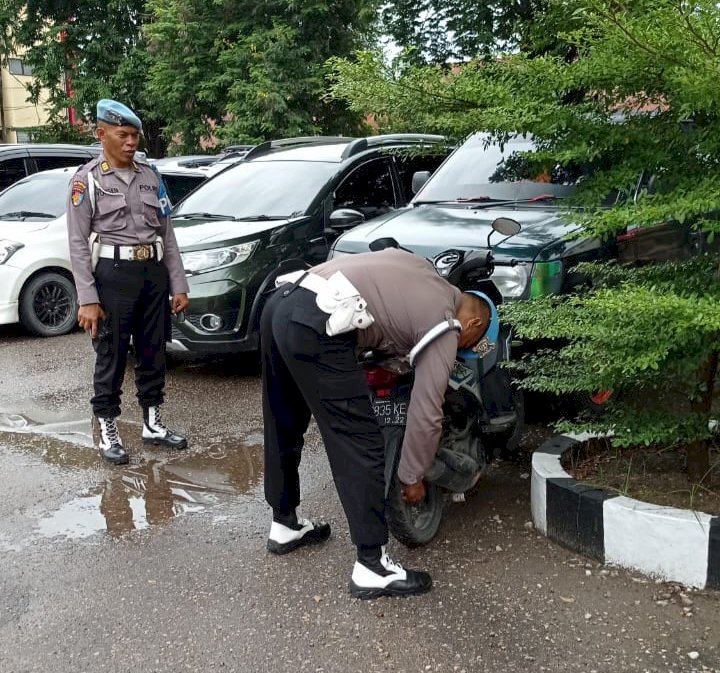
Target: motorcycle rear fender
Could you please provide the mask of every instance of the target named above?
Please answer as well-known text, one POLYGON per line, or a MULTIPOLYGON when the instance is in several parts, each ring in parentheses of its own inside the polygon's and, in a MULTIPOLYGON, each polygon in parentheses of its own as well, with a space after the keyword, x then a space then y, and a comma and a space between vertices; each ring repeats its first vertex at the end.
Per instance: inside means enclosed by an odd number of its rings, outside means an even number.
POLYGON ((397 473, 405 431, 405 426, 386 426, 382 428, 382 432, 385 444, 385 499, 389 496, 390 490, 397 473))

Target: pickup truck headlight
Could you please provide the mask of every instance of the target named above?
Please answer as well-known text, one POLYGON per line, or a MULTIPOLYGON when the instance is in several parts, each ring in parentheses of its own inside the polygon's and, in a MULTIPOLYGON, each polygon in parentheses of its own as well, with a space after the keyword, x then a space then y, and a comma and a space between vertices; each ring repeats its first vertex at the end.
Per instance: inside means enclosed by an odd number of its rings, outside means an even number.
POLYGON ((255 240, 250 242, 240 244, 226 247, 190 252, 180 253, 186 273, 191 275, 227 267, 241 263, 247 260, 251 255, 260 241, 255 240))
POLYGON ((18 242, 6 239, 0 239, 0 265, 6 263, 16 251, 24 247, 23 243, 18 242))
POLYGON ((490 279, 494 282, 505 300, 519 299, 525 297, 530 275, 528 265, 522 263, 518 263, 511 266, 496 265, 490 279))

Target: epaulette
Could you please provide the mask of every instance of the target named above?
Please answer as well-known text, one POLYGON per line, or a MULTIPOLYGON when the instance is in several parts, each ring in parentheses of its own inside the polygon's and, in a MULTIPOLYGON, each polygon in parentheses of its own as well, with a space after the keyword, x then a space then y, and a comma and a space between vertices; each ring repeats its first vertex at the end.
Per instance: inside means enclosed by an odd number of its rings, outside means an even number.
POLYGON ((78 176, 82 172, 85 174, 89 173, 92 169, 99 165, 99 157, 95 157, 83 165, 79 166, 74 176, 78 176))

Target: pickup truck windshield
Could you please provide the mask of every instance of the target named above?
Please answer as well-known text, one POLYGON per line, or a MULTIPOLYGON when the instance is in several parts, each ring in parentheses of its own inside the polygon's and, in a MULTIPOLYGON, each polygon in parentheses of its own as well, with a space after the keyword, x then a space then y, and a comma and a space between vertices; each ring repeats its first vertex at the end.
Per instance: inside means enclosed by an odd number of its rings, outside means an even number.
POLYGON ((502 146, 495 141, 489 142, 487 136, 479 133, 464 143, 437 171, 413 200, 414 204, 446 202, 474 202, 478 203, 496 201, 529 200, 543 196, 567 196, 574 191, 574 187, 581 175, 581 171, 568 167, 531 168, 522 154, 534 149, 532 140, 524 137, 514 137, 502 146))

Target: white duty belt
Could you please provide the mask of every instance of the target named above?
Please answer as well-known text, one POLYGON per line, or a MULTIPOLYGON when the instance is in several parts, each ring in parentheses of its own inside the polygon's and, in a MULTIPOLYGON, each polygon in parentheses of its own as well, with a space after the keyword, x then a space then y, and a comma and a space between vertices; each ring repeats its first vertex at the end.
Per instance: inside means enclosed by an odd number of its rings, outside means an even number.
POLYGON ((374 322, 374 318, 367 309, 367 303, 350 281, 339 271, 326 279, 316 274, 301 270, 279 276, 275 281, 276 287, 289 283, 296 283, 300 286, 311 291, 316 294, 316 304, 320 310, 329 315, 326 324, 326 332, 328 336, 333 336, 351 331, 355 329, 366 329, 374 322))

